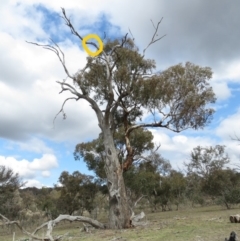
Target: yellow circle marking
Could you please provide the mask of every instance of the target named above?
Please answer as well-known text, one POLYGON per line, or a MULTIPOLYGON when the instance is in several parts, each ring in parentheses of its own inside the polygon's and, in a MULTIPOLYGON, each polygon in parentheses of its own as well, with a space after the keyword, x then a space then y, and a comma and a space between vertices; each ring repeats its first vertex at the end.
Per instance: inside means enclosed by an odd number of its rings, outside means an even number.
POLYGON ((95 34, 90 34, 86 36, 85 36, 82 41, 82 44, 84 49, 90 56, 94 57, 100 54, 103 50, 103 43, 99 36, 95 34), (96 39, 99 45, 99 49, 95 52, 90 51, 87 45, 86 46, 86 41, 90 39, 96 39))

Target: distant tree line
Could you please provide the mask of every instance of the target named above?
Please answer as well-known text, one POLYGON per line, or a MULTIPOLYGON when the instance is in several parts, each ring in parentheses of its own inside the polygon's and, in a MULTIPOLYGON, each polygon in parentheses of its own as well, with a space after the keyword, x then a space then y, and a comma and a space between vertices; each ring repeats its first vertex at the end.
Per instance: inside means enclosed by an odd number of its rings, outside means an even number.
MULTIPOLYGON (((182 172, 173 169, 169 161, 163 158, 158 152, 153 149, 152 139, 153 139, 151 132, 142 129, 142 132, 138 132, 134 141, 136 142, 136 157, 135 164, 130 167, 128 171, 124 172, 124 179, 130 207, 135 208, 137 205, 151 208, 152 211, 160 210, 165 211, 174 209, 178 210, 180 205, 190 204, 194 207, 196 205, 223 205, 228 209, 234 205, 240 203, 240 173, 236 170, 225 166, 231 161, 225 151, 225 147, 220 145, 205 147, 197 146, 191 153, 191 158, 189 162, 185 163, 186 171, 182 172), (142 156, 148 149, 149 155, 142 156), (138 138, 142 135, 141 139, 138 138)), ((24 184, 17 174, 14 173, 11 169, 4 166, 0 166, 0 213, 12 219, 19 218, 21 210, 25 209, 34 212, 41 210, 47 219, 54 219, 60 214, 67 214, 72 215, 76 213, 82 216, 86 211, 93 218, 97 218, 97 214, 96 209, 104 209, 106 212, 108 208, 107 200, 108 196, 107 179, 103 168, 101 156, 103 152, 100 136, 98 139, 88 143, 82 143, 77 146, 74 154, 76 159, 83 159, 87 164, 90 169, 95 171, 95 177, 83 174, 77 171, 71 174, 66 171, 62 172, 58 180, 58 184, 51 188, 43 188, 39 189, 34 187, 22 189, 24 184)), ((120 134, 116 139, 116 144, 119 148, 119 156, 123 155, 124 150, 120 134)))

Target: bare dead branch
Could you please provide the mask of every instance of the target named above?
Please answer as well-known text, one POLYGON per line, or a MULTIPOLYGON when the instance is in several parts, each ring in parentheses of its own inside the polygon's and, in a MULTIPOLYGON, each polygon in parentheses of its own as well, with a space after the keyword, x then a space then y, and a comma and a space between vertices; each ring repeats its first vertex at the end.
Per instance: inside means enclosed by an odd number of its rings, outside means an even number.
POLYGON ((63 119, 67 119, 65 118, 67 117, 65 112, 64 111, 64 106, 67 101, 71 99, 75 99, 77 101, 81 98, 72 97, 68 97, 70 98, 65 99, 60 110, 56 115, 53 121, 53 126, 54 124, 54 123, 57 117, 60 113, 63 113, 63 119))
POLYGON ((56 46, 48 45, 50 44, 43 45, 45 44, 39 44, 34 42, 30 42, 26 41, 27 43, 35 45, 51 51, 55 53, 60 61, 64 69, 64 70, 68 77, 72 79, 73 80, 75 80, 75 77, 71 75, 70 74, 66 66, 65 61, 65 56, 63 52, 60 47, 59 47, 57 43, 56 43, 51 39, 50 38, 51 42, 56 46))
MULTIPOLYGON (((119 45, 115 45, 110 54, 110 57, 113 53, 114 52, 117 50, 115 49, 122 48, 125 43, 126 43, 127 39, 127 37, 128 33, 127 33, 122 40, 122 43, 119 45)), ((110 68, 112 69, 115 67, 110 68)))
POLYGON ((156 147, 154 151, 152 152, 157 152, 158 150, 161 146, 160 142, 156 147))
MULTIPOLYGON (((70 28, 72 34, 76 36, 77 36, 82 42, 83 38, 75 29, 72 24, 70 20, 71 19, 67 17, 66 13, 64 8, 60 8, 62 9, 63 16, 61 16, 63 20, 64 20, 66 25, 70 28)), ((97 46, 94 42, 90 42, 88 41, 85 43, 93 46, 98 50, 99 50, 99 46, 97 46)))
POLYGON ((137 203, 143 198, 147 196, 148 195, 143 195, 137 199, 133 206, 134 207, 136 207, 137 203))
POLYGON ((36 240, 42 241, 42 240, 46 241, 44 240, 49 241, 57 241, 60 239, 52 239, 52 240, 47 237, 39 237, 35 235, 33 234, 35 233, 32 234, 24 229, 19 223, 19 221, 11 221, 7 218, 1 214, 0 213, 0 218, 1 216, 4 221, 4 225, 10 225, 15 224, 22 232, 23 233, 36 240))
POLYGON ((36 240, 43 241, 41 240, 48 241, 57 241, 59 240, 64 236, 62 235, 56 237, 52 237, 52 231, 54 226, 58 223, 64 220, 74 221, 78 221, 90 224, 92 226, 99 229, 105 229, 106 227, 105 225, 101 223, 96 220, 86 217, 80 216, 60 215, 54 220, 50 220, 50 221, 44 223, 35 229, 33 233, 31 233, 27 231, 20 225, 18 221, 11 221, 7 218, 1 214, 0 215, 0 216, 4 221, 5 224, 16 224, 18 227, 22 232, 23 233, 36 240), (47 227, 47 232, 45 236, 46 237, 40 237, 36 236, 36 233, 44 227, 47 227))
POLYGON ((156 28, 151 18, 150 21, 151 21, 154 28, 156 31, 156 28))
POLYGON ((151 21, 153 25, 153 26, 155 29, 155 31, 150 42, 147 46, 143 51, 143 55, 142 57, 146 56, 145 55, 145 52, 150 46, 151 45, 156 42, 160 40, 164 37, 166 36, 166 34, 159 38, 155 39, 156 36, 158 36, 157 34, 159 27, 160 23, 161 23, 163 18, 158 22, 157 27, 155 27, 152 20, 151 21))
MULTIPOLYGON (((234 138, 230 136, 230 137, 232 140, 240 142, 240 137, 235 134, 237 133, 234 133, 235 138, 234 136, 234 138)), ((239 143, 238 145, 240 145, 239 143)))
MULTIPOLYGON (((57 81, 61 86, 62 90, 59 92, 62 93, 64 91, 69 91, 74 95, 77 97, 72 97, 68 98, 62 106, 63 107, 67 100, 70 99, 74 99, 76 100, 83 99, 87 101, 95 112, 97 116, 99 124, 100 129, 101 127, 100 123, 102 123, 103 116, 101 111, 99 107, 95 101, 90 97, 86 94, 82 94, 77 91, 73 86, 67 83, 63 82, 57 81)), ((61 107, 60 113, 62 112, 62 108, 61 107)), ((59 114, 58 112, 57 116, 59 114)))
POLYGON ((53 227, 58 223, 64 220, 73 221, 78 221, 82 222, 87 223, 98 229, 105 229, 106 227, 106 226, 98 221, 87 217, 81 216, 62 215, 59 215, 55 220, 51 220, 51 223, 47 222, 43 224, 34 231, 33 234, 34 234, 38 231, 45 226, 49 225, 49 227, 53 227))
POLYGON ((73 94, 79 97, 82 95, 82 94, 77 91, 74 87, 67 83, 64 82, 66 81, 61 82, 59 81, 55 81, 60 84, 62 89, 59 93, 59 94, 65 91, 69 91, 73 94), (63 86, 67 86, 67 88, 65 87, 63 86))
POLYGON ((129 27, 129 31, 132 37, 133 42, 135 39, 129 27))
POLYGON ((106 32, 104 32, 104 35, 103 40, 106 39, 106 32))

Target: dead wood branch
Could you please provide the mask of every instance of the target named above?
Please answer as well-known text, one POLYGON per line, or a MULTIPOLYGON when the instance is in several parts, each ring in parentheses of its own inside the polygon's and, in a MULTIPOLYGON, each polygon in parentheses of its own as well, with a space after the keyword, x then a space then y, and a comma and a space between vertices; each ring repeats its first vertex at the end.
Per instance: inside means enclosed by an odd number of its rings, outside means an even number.
POLYGON ((135 214, 132 218, 132 221, 137 222, 144 218, 145 217, 145 213, 142 211, 140 214, 136 215, 135 214))
POLYGON ((1 214, 0 213, 0 217, 4 220, 4 224, 2 225, 10 225, 15 224, 22 232, 24 234, 30 237, 35 240, 44 241, 58 241, 60 240, 59 237, 54 239, 50 239, 47 237, 39 237, 33 234, 32 234, 26 230, 20 225, 19 221, 11 221, 7 218, 1 214))
POLYGON ((62 239, 66 234, 65 235, 61 235, 56 237, 52 237, 52 235, 53 227, 58 223, 64 220, 73 221, 77 221, 84 222, 89 224, 95 228, 101 229, 105 229, 106 227, 105 225, 101 223, 96 220, 86 217, 80 216, 60 215, 59 216, 59 217, 54 220, 50 220, 50 221, 44 223, 35 229, 33 233, 31 233, 26 230, 20 225, 19 221, 11 221, 7 218, 4 216, 0 214, 0 216, 3 220, 4 222, 5 223, 1 225, 5 225, 16 224, 23 234, 25 234, 32 238, 32 239, 42 241, 58 241, 62 239), (45 227, 47 227, 47 231, 45 237, 39 237, 36 235, 39 230, 40 230, 45 227))
POLYGON ((56 115, 53 121, 53 126, 54 124, 54 123, 57 117, 60 113, 63 113, 63 119, 67 119, 65 118, 67 117, 65 112, 64 111, 64 106, 67 101, 71 99, 73 99, 77 101, 81 98, 72 97, 68 97, 70 98, 65 99, 60 110, 56 115))
POLYGON ((96 228, 101 229, 105 229, 106 227, 105 225, 101 223, 96 220, 86 217, 82 216, 78 216, 64 215, 58 215, 60 216, 55 219, 56 220, 52 220, 48 222, 46 222, 34 230, 36 231, 32 232, 35 234, 36 233, 41 229, 46 226, 47 226, 48 229, 52 229, 56 224, 64 220, 73 221, 78 221, 87 223, 91 225, 96 228))
POLYGON ((166 36, 166 34, 159 38, 155 39, 156 36, 158 36, 157 34, 159 26, 162 21, 163 18, 158 22, 157 27, 155 27, 152 20, 151 21, 153 25, 153 26, 155 29, 155 31, 150 42, 147 47, 143 50, 143 57, 145 56, 145 52, 150 46, 151 45, 156 42, 160 40, 164 37, 166 36))
POLYGON ((68 77, 75 81, 75 77, 71 75, 70 74, 66 66, 65 61, 65 56, 63 52, 60 47, 59 47, 57 43, 56 43, 51 39, 50 39, 54 46, 53 46, 49 44, 40 44, 32 42, 25 41, 27 42, 27 43, 35 45, 51 51, 55 53, 60 61, 64 69, 64 70, 68 77))
MULTIPOLYGON (((70 29, 72 34, 79 38, 82 42, 83 38, 77 31, 76 31, 71 22, 69 17, 67 17, 66 13, 64 8, 60 8, 62 9, 63 16, 60 17, 65 21, 65 23, 70 29)), ((89 41, 85 43, 93 46, 96 47, 97 51, 99 48, 94 42, 89 42, 89 41)))

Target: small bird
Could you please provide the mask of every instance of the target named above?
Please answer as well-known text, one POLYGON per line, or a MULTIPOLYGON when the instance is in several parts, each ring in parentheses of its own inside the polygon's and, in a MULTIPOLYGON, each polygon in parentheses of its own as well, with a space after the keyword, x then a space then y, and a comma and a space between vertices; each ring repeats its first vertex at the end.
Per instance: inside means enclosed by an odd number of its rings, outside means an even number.
POLYGON ((225 241, 237 241, 237 236, 235 232, 233 230, 230 234, 230 235, 229 239, 225 238, 225 241))

